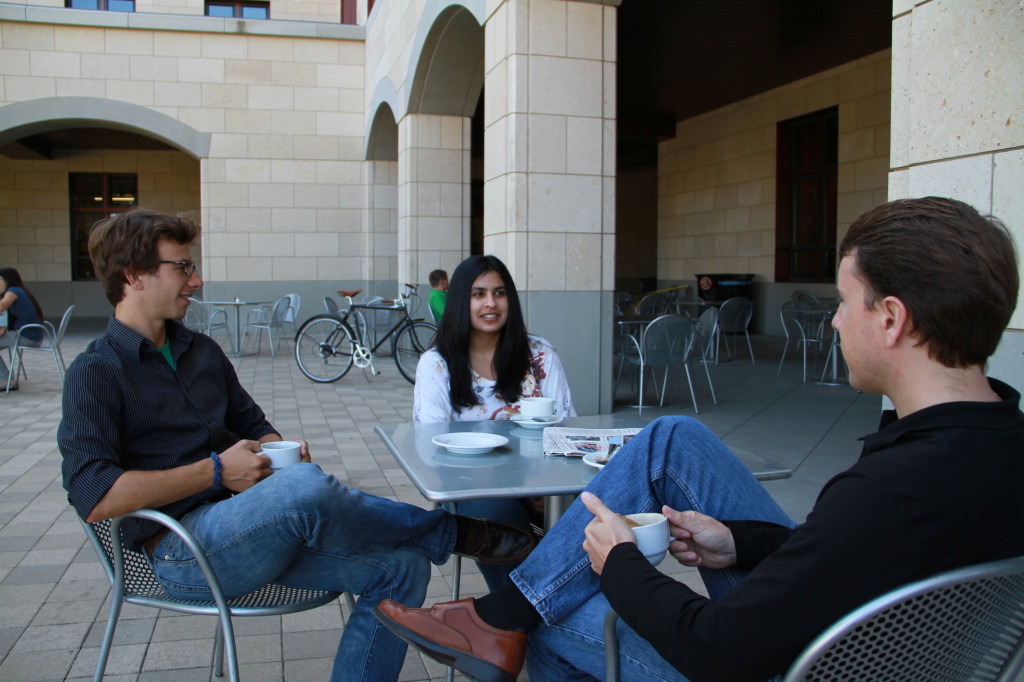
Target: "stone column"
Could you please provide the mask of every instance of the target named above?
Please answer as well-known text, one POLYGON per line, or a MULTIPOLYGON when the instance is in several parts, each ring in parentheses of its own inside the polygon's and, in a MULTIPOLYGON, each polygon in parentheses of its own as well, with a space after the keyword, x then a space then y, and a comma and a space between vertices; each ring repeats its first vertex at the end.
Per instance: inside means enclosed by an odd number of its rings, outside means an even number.
POLYGON ((381 282, 386 283, 387 291, 374 291, 373 294, 390 297, 395 295, 394 285, 396 281, 397 269, 396 263, 398 222, 397 218, 398 200, 397 180, 398 170, 398 161, 373 160, 367 162, 366 205, 366 228, 365 233, 367 258, 365 262, 366 271, 363 276, 369 284, 381 282))
POLYGON ((507 0, 499 4, 487 19, 485 58, 485 250, 505 260, 524 299, 528 329, 549 339, 559 350, 571 382, 578 413, 587 415, 611 410, 611 292, 614 287, 615 237, 615 123, 617 2, 604 3, 557 0, 507 0))
MULTIPOLYGON (((982 214, 991 213, 1004 221, 1015 237, 1019 256, 1024 247, 1024 110, 1022 64, 1024 60, 1024 7, 1015 0, 992 0, 982 12, 972 5, 946 0, 925 3, 897 0, 893 6, 891 170, 889 176, 889 199, 930 195, 947 196, 973 204, 982 214)), ((989 374, 1018 387, 1024 385, 1024 305, 1019 304, 999 347, 989 366, 989 374)))
POLYGON ((469 117, 417 114, 407 114, 398 123, 398 283, 424 283, 430 271, 438 267, 450 270, 469 253, 470 237, 470 121, 469 117))

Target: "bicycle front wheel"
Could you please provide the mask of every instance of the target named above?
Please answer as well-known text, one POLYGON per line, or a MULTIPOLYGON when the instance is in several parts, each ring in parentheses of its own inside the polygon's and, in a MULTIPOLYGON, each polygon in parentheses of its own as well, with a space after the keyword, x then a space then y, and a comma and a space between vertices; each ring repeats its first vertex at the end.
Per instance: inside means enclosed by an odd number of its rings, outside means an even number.
POLYGON ((327 383, 338 380, 348 372, 353 363, 353 348, 354 344, 352 332, 346 323, 331 315, 316 315, 303 324, 296 336, 295 349, 295 357, 299 368, 305 376, 316 382, 327 383))
POLYGON ((403 377, 411 383, 415 383, 416 368, 421 354, 434 345, 437 329, 434 324, 421 320, 412 322, 399 332, 395 340, 393 350, 395 363, 403 377))

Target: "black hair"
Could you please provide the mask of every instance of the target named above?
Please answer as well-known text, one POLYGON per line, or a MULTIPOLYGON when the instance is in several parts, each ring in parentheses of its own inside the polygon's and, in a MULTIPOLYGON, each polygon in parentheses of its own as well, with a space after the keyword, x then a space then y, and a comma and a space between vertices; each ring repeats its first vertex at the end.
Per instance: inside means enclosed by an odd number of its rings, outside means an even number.
POLYGON ((436 345, 448 368, 450 380, 449 394, 452 407, 459 410, 476 405, 479 401, 472 387, 472 372, 469 359, 471 323, 469 310, 472 285, 483 274, 494 271, 504 283, 508 305, 508 313, 493 359, 496 381, 495 391, 503 401, 510 404, 518 401, 521 395, 522 382, 529 370, 531 358, 528 336, 516 287, 506 266, 494 255, 468 257, 454 271, 450 279, 445 311, 438 330, 436 345))
POLYGON ((7 288, 14 287, 20 287, 26 293, 36 311, 40 321, 45 320, 41 306, 30 290, 25 285, 19 272, 14 267, 0 267, 0 275, 6 283, 7 288))

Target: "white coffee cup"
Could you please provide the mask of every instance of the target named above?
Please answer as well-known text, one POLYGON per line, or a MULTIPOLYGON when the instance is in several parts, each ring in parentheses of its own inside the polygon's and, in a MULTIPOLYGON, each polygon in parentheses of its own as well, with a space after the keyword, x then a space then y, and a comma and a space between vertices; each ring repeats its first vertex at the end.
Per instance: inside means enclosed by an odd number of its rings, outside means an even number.
POLYGON ((525 397, 520 399, 520 413, 523 417, 530 418, 550 418, 554 415, 555 401, 553 398, 538 397, 525 397))
POLYGON ((302 445, 298 442, 290 441, 276 441, 274 442, 267 442, 262 444, 263 450, 260 454, 264 455, 270 458, 271 462, 271 469, 275 471, 293 465, 301 460, 300 450, 302 445))
POLYGON ((624 516, 638 525, 631 528, 639 549, 652 564, 656 566, 663 560, 667 552, 670 540, 668 518, 660 513, 635 513, 624 516))

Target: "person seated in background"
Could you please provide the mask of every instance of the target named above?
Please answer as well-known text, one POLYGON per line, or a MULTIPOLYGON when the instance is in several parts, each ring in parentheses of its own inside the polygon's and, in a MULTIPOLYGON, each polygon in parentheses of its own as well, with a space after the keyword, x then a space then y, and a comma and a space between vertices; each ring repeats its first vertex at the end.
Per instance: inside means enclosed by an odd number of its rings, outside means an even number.
MULTIPOLYGON (((422 603, 430 576, 430 563, 443 564, 452 552, 494 563, 522 561, 535 544, 533 536, 518 529, 399 503, 350 488, 312 463, 308 445, 301 441, 301 462, 273 473, 261 445, 283 439, 238 380, 235 369, 216 342, 181 325, 192 295, 204 284, 189 250, 200 231, 190 219, 139 208, 98 222, 89 235, 89 254, 114 312, 104 335, 90 343, 67 370, 63 396, 63 415, 57 436, 62 456, 63 483, 78 514, 88 523, 154 507, 179 520, 203 548, 228 597, 243 595, 270 583, 305 589, 345 591, 360 595, 338 646, 331 680, 396 680, 401 669, 406 645, 380 626, 369 610, 386 596, 422 603)), ((176 599, 208 599, 210 593, 196 560, 181 538, 153 521, 131 518, 122 525, 126 547, 146 554, 162 587, 176 599)))
POLYGON ((839 249, 839 308, 831 323, 840 334, 852 388, 889 397, 895 409, 883 412, 879 431, 865 437, 860 460, 825 484, 805 522, 797 526, 718 438, 696 420, 685 418, 660 418, 624 445, 526 560, 510 574, 512 583, 486 596, 414 609, 383 600, 374 614, 394 632, 424 652, 482 680, 513 680, 520 670, 529 632, 529 679, 534 682, 590 679, 604 677, 603 619, 610 607, 618 613, 622 679, 764 681, 782 673, 818 633, 851 610, 897 587, 957 567, 1024 555, 1024 422, 1017 390, 985 375, 986 362, 996 348, 1016 306, 1020 279, 1012 240, 1004 225, 959 201, 930 197, 889 202, 869 211, 852 223, 839 249), (659 511, 668 516, 672 538, 668 551, 680 564, 699 568, 708 598, 656 570, 640 552, 622 514, 659 511))
POLYGON ((433 316, 435 323, 440 324, 445 307, 448 287, 449 285, 447 272, 442 269, 435 269, 429 274, 428 279, 431 289, 428 301, 428 304, 433 316))
MULTIPOLYGON (((19 272, 13 267, 1 267, 0 272, 0 314, 6 313, 6 323, 0 327, 0 348, 14 348, 17 330, 28 324, 41 324, 44 319, 42 308, 36 299, 24 284, 19 272)), ((43 339, 43 330, 36 328, 30 328, 21 333, 20 344, 26 346, 39 346, 43 339)), ((11 381, 10 390, 18 390, 17 377, 10 378, 8 368, 0 353, 0 390, 6 390, 9 378, 11 381)))
MULTIPOLYGON (((515 284, 505 265, 495 256, 473 256, 461 262, 452 275, 446 311, 438 330, 435 346, 422 355, 417 366, 413 412, 414 422, 478 421, 510 418, 519 413, 519 401, 524 397, 546 397, 554 399, 556 417, 575 416, 570 390, 558 354, 545 339, 528 334, 515 284)), ((491 519, 526 529, 542 523, 543 499, 505 499, 460 501, 458 511, 470 516, 491 519)), ((489 586, 496 588, 507 580, 507 567, 480 566, 489 586)))

